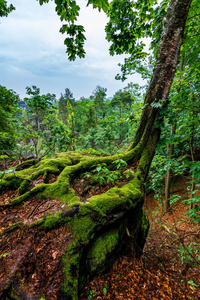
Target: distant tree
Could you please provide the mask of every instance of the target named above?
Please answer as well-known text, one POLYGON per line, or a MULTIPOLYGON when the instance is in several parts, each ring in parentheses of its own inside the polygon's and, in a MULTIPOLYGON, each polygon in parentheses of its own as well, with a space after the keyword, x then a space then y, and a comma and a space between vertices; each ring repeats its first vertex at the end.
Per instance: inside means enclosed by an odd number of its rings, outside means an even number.
POLYGON ((118 140, 119 138, 119 143, 121 143, 122 139, 125 139, 128 132, 129 127, 129 123, 127 121, 128 116, 129 118, 131 107, 131 105, 133 101, 131 97, 130 93, 123 90, 119 90, 119 91, 115 93, 111 101, 111 105, 116 115, 116 125, 119 133, 118 140))
POLYGON ((50 114, 55 109, 54 105, 56 100, 55 94, 51 94, 49 93, 45 95, 40 95, 40 89, 35 86, 30 87, 26 87, 27 93, 29 97, 23 99, 27 106, 27 109, 23 111, 22 115, 19 118, 20 130, 18 138, 24 141, 24 145, 26 148, 28 142, 30 150, 33 146, 33 152, 36 157, 39 155, 41 146, 41 140, 45 133, 46 127, 46 116, 50 114))
POLYGON ((58 116, 67 127, 69 132, 71 132, 70 136, 71 142, 71 150, 75 150, 75 139, 74 132, 75 120, 74 115, 75 97, 74 99, 73 94, 68 87, 67 89, 66 87, 64 95, 61 92, 61 96, 58 101, 58 116))
POLYGON ((9 151, 14 149, 16 140, 15 139, 15 123, 13 119, 16 117, 17 111, 17 104, 19 100, 19 97, 14 91, 6 89, 7 88, 0 85, 0 155, 6 153, 8 154, 9 151))
POLYGON ((105 108, 105 102, 107 89, 102 87, 99 85, 98 85, 93 92, 91 98, 94 102, 95 121, 95 124, 97 124, 98 115, 100 116, 98 117, 104 118, 106 113, 105 108))
POLYGON ((74 100, 73 94, 68 87, 67 89, 66 87, 64 94, 61 93, 61 97, 59 98, 58 103, 59 115, 65 124, 67 123, 68 115, 69 111, 69 106, 73 108, 75 103, 75 98, 74 100))
POLYGON ((45 95, 40 95, 40 89, 35 86, 31 86, 33 87, 26 87, 27 93, 30 97, 28 98, 24 98, 24 100, 28 108, 28 112, 29 116, 31 113, 31 118, 34 119, 35 123, 35 127, 37 129, 35 130, 40 129, 40 123, 45 114, 49 108, 50 108, 54 105, 56 98, 55 94, 51 94, 49 93, 45 95))

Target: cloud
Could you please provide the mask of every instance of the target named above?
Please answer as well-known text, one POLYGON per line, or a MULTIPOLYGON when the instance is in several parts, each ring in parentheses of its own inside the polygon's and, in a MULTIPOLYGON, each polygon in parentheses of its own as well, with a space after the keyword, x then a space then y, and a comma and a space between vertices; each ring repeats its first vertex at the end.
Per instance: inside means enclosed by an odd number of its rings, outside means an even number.
MULTIPOLYGON (((1 84, 19 93, 21 97, 25 96, 25 86, 37 85, 40 88, 42 93, 56 93, 58 97, 64 91, 66 87, 70 88, 76 99, 82 96, 88 97, 99 83, 108 89, 108 96, 112 96, 119 89, 127 85, 128 82, 122 83, 113 79, 119 71, 118 63, 123 62, 123 57, 111 57, 108 50, 109 46, 105 38, 105 33, 104 28, 107 20, 105 14, 92 9, 92 7, 84 7, 86 1, 78 0, 81 4, 81 9, 79 22, 85 26, 87 40, 85 44, 86 54, 85 59, 78 59, 74 62, 68 61, 64 42, 65 36, 59 33, 61 22, 55 12, 55 5, 53 1, 40 7, 38 1, 34 0, 15 0, 13 3, 17 10, 9 14, 8 18, 2 18, 0 26, 1 27, 0 36, 1 43, 0 54, 0 64, 2 77, 1 84)), ((131 81, 141 82, 139 76, 134 76, 131 81)))

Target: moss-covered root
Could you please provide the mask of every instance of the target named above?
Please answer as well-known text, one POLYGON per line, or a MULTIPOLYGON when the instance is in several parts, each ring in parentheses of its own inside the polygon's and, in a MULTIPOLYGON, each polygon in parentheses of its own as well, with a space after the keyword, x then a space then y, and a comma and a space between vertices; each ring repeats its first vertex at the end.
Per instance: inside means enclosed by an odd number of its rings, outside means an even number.
POLYGON ((73 165, 78 163, 80 159, 81 155, 79 152, 67 152, 65 153, 61 153, 54 156, 50 158, 45 158, 38 162, 34 160, 34 164, 31 160, 26 162, 26 168, 24 168, 23 164, 18 166, 16 169, 16 171, 8 174, 5 174, 0 182, 0 191, 6 188, 18 189, 22 195, 28 188, 32 181, 36 180, 40 175, 43 175, 45 179, 49 174, 60 174, 65 167, 73 165))
POLYGON ((44 197, 49 198, 53 197, 66 203, 71 203, 74 205, 79 203, 79 199, 70 187, 70 183, 73 178, 81 174, 94 168, 98 163, 105 163, 112 168, 114 160, 123 159, 128 162, 133 160, 135 153, 134 149, 123 154, 105 157, 101 157, 92 155, 88 156, 80 152, 69 152, 57 154, 53 157, 43 159, 39 162, 33 161, 28 162, 24 165, 20 165, 17 169, 18 171, 7 174, 6 173, 0 182, 0 191, 1 191, 7 188, 18 189, 20 196, 11 200, 10 205, 18 204, 28 199, 31 194, 34 195, 38 194, 42 192, 44 197), (55 174, 59 176, 55 182, 48 184, 48 174, 55 174), (43 177, 43 183, 35 187, 38 177, 42 175, 43 177))
POLYGON ((112 200, 105 195, 105 212, 107 209, 107 214, 104 214, 97 209, 95 210, 91 206, 86 209, 83 206, 79 208, 79 213, 75 215, 71 225, 75 239, 71 245, 67 250, 63 259, 64 271, 66 279, 62 287, 62 295, 67 295, 68 299, 78 300, 78 296, 84 285, 88 277, 91 278, 102 274, 109 270, 112 265, 118 257, 124 254, 138 257, 142 254, 142 250, 145 242, 149 226, 148 220, 142 209, 143 203, 143 199, 139 196, 135 201, 135 205, 130 206, 130 203, 127 198, 126 204, 122 202, 115 211, 108 205, 106 210, 106 202, 112 200))

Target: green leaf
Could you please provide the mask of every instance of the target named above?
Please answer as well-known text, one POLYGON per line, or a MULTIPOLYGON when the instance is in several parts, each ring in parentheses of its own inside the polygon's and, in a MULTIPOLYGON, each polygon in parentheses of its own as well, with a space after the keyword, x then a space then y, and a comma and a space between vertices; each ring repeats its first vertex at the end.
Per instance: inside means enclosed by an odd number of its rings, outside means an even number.
POLYGON ((9 255, 9 253, 4 253, 0 255, 0 257, 5 257, 9 255))
POLYGON ((98 166, 96 169, 97 172, 100 172, 102 168, 101 166, 98 166))
POLYGON ((187 283, 190 285, 197 287, 196 283, 192 280, 189 280, 187 283))

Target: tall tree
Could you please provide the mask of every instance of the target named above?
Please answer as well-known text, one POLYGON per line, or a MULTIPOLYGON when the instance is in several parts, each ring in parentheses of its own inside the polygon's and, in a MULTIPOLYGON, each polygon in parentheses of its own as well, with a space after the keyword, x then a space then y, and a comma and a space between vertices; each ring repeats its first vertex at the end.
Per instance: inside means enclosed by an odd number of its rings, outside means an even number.
MULTIPOLYGON (((155 127, 155 121, 162 122, 163 114, 176 70, 186 22, 191 0, 172 0, 169 5, 167 14, 157 50, 157 59, 151 80, 146 94, 142 116, 135 137, 128 150, 122 154, 102 157, 71 152, 58 155, 49 160, 43 160, 30 169, 22 171, 23 165, 18 167, 19 171, 15 174, 5 175, 0 184, 0 190, 13 185, 20 191, 21 195, 10 201, 9 206, 26 201, 32 195, 37 195, 42 200, 51 198, 63 201, 64 208, 55 215, 53 213, 37 220, 37 222, 32 221, 30 226, 24 224, 30 233, 36 225, 40 233, 44 230, 54 232, 55 228, 65 225, 69 233, 62 241, 66 240, 67 248, 62 260, 65 277, 61 290, 57 293, 60 299, 78 299, 78 292, 82 287, 88 275, 93 276, 107 270, 116 257, 123 253, 134 252, 138 257, 141 253, 148 230, 148 223, 147 218, 142 209, 143 203, 143 185, 147 175, 161 131, 159 127, 155 127), (84 201, 78 196, 70 185, 74 178, 88 171, 100 171, 105 165, 111 170, 116 168, 121 160, 131 163, 136 160, 140 160, 133 179, 125 185, 111 188, 105 193, 88 198, 84 201), (48 182, 49 173, 57 174, 58 178, 54 183, 48 182), (35 180, 43 174, 44 181, 40 184, 36 184, 35 180)), ((78 15, 79 8, 75 1, 56 1, 56 9, 61 18, 70 21, 69 27, 63 25, 62 32, 67 32, 69 36, 66 41, 70 59, 74 59, 76 55, 83 56, 83 28, 74 23, 78 15)), ((125 36, 132 38, 134 42, 134 28, 139 29, 142 22, 135 27, 130 22, 126 12, 135 14, 135 10, 126 6, 133 2, 128 0, 120 1, 113 0, 110 4, 110 10, 114 16, 123 15, 117 22, 118 27, 122 28, 123 36, 120 30, 113 35, 114 47, 118 49, 118 40, 124 48, 134 52, 135 43, 129 43, 125 36)), ((11 270, 4 279, 3 296, 18 294, 24 293, 28 285, 26 273, 16 264, 14 287, 11 279, 13 275, 11 270), (23 287, 17 283, 23 281, 23 287)), ((136 4, 140 13, 140 20, 147 18, 146 26, 148 24, 148 18, 145 9, 153 6, 154 2, 150 0, 146 3, 137 0, 136 4)), ((37 292, 37 298, 42 297, 49 279, 44 277, 44 271, 36 274, 28 273, 33 280, 43 279, 43 289, 41 293, 37 292)), ((26 255, 31 261, 31 265, 36 265, 36 259, 40 256, 40 248, 37 243, 37 249, 35 257, 32 250, 36 245, 29 244, 30 248, 26 250, 26 255)), ((109 2, 102 0, 89 0, 93 5, 107 10, 109 2)), ((23 264, 21 253, 18 260, 15 253, 16 260, 23 264)), ((57 277, 51 278, 51 282, 55 282, 57 277)), ((40 3, 49 2, 40 0, 40 3)), ((36 295, 33 290, 32 297, 36 295)), ((26 258, 24 262, 26 267, 26 258)))
POLYGON ((59 115, 65 124, 67 124, 67 122, 69 111, 68 113, 69 106, 74 106, 75 100, 72 93, 69 88, 66 88, 64 94, 61 93, 61 97, 59 98, 58 103, 59 115))
POLYGON ((33 153, 35 157, 38 157, 40 150, 39 152, 38 146, 43 134, 45 130, 45 126, 44 122, 45 118, 50 112, 55 102, 55 95, 49 93, 45 95, 40 95, 40 89, 35 86, 30 87, 26 87, 27 93, 29 97, 24 98, 24 103, 25 102, 27 106, 27 110, 23 112, 23 113, 19 118, 19 125, 22 129, 21 136, 24 140, 24 141, 28 141, 28 144, 33 144, 33 153))
POLYGON ((15 131, 13 119, 16 116, 17 112, 17 104, 19 100, 19 97, 14 91, 6 89, 7 88, 0 85, 0 155, 3 154, 8 154, 9 151, 14 149, 16 141, 14 135, 15 137, 15 131))
POLYGON ((92 94, 91 98, 94 102, 95 121, 95 124, 97 124, 97 110, 101 118, 104 118, 105 116, 105 102, 107 89, 102 87, 99 84, 93 92, 93 96, 92 94))
POLYGON ((131 97, 130 93, 125 91, 119 90, 119 91, 115 93, 111 101, 111 104, 117 113, 117 122, 116 122, 119 126, 119 142, 126 138, 126 134, 128 131, 128 125, 129 125, 126 120, 128 118, 126 117, 130 115, 131 104, 133 101, 131 97))

